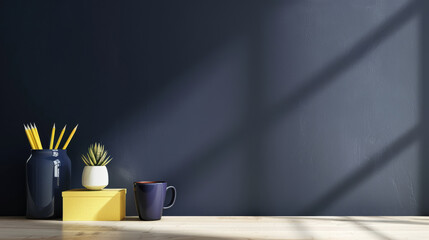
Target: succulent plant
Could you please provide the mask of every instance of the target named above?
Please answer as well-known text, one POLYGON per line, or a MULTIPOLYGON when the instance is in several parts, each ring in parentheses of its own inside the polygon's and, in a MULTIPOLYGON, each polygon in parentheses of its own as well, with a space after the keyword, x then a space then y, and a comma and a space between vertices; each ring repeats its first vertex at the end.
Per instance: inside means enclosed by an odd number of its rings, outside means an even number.
POLYGON ((104 146, 99 143, 94 143, 96 144, 91 144, 86 155, 86 157, 83 153, 81 157, 83 161, 87 166, 104 166, 108 164, 112 159, 110 156, 107 156, 107 152, 104 148, 104 146))

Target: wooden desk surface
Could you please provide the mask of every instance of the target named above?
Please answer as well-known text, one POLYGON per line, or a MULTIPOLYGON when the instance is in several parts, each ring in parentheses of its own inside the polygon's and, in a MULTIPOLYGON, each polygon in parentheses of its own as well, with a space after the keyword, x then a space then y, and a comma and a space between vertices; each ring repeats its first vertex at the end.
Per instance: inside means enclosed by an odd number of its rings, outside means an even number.
POLYGON ((153 221, 149 222, 139 221, 137 217, 128 217, 125 221, 111 222, 64 222, 57 220, 29 220, 22 217, 0 217, 0 239, 134 239, 197 239, 206 240, 247 239, 357 239, 383 239, 429 239, 429 217, 165 217, 160 221, 153 221))

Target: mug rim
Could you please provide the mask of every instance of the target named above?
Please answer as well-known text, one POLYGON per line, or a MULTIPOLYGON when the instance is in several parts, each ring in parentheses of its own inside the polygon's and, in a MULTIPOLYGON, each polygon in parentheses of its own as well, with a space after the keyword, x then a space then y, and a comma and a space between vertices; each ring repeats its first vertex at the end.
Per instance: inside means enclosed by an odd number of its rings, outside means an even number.
POLYGON ((167 183, 167 182, 162 180, 160 181, 137 181, 133 183, 135 184, 160 184, 167 183))

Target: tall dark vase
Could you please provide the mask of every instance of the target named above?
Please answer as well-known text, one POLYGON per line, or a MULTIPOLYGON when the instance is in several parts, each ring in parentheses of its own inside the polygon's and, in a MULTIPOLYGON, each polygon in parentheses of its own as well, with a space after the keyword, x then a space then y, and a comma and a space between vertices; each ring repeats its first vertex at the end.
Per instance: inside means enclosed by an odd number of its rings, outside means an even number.
POLYGON ((70 189, 71 175, 71 163, 66 150, 32 150, 30 158, 26 161, 26 182, 27 204, 27 209, 26 214, 27 218, 40 219, 60 218, 62 215, 62 199, 61 192, 70 189))

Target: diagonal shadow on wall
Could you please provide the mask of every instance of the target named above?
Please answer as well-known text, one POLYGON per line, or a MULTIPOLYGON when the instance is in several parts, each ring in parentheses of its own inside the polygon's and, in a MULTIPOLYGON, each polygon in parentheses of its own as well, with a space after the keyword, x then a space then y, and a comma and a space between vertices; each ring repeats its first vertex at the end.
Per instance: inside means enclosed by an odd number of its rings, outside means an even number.
POLYGON ((429 2, 422 0, 421 1, 420 28, 421 45, 420 50, 420 84, 420 121, 422 125, 421 133, 422 135, 420 144, 420 172, 419 177, 420 183, 419 214, 425 216, 429 216, 429 177, 428 173, 429 165, 429 110, 428 105, 429 101, 429 97, 428 93, 429 89, 429 69, 428 65, 429 61, 429 18, 428 14, 429 8, 429 2))
MULTIPOLYGON (((404 7, 387 19, 379 26, 353 46, 350 50, 333 61, 319 72, 304 82, 309 82, 281 101, 273 107, 268 109, 260 108, 255 112, 248 115, 254 118, 250 121, 245 121, 242 126, 236 129, 226 136, 218 140, 213 144, 200 152, 191 157, 187 164, 183 165, 180 169, 177 169, 165 175, 172 181, 186 183, 203 176, 207 172, 214 166, 219 163, 218 158, 221 154, 239 144, 250 139, 248 146, 260 148, 260 144, 253 142, 256 137, 262 136, 266 129, 277 121, 284 119, 284 116, 296 109, 305 101, 309 99, 315 94, 336 80, 339 75, 351 67, 375 48, 420 11, 418 1, 412 1, 404 7)), ((372 174, 378 171, 390 161, 390 159, 400 152, 399 147, 404 148, 413 142, 416 138, 418 130, 416 126, 403 136, 389 146, 383 151, 372 158, 368 162, 362 169, 359 169, 344 181, 335 186, 324 195, 306 210, 301 213, 305 215, 316 214, 350 190, 372 174)), ((248 154, 255 153, 257 157, 252 157, 248 166, 250 166, 250 173, 257 171, 261 159, 257 156, 261 149, 252 149, 248 154)), ((248 199, 257 199, 256 191, 248 189, 248 199)), ((261 87, 254 82, 263 80, 256 78, 251 78, 250 83, 255 88, 261 87)), ((253 55, 258 56, 261 49, 257 46, 253 46, 256 51, 253 55)), ((262 44, 262 41, 255 41, 255 44, 262 44)), ((257 176, 253 174, 250 179, 255 179, 257 176)), ((257 213, 257 208, 250 211, 257 213)), ((257 178, 253 183, 257 184, 258 180, 257 178)), ((252 185, 252 188, 257 188, 257 185, 252 185)), ((252 209, 259 203, 254 203, 252 209)))
POLYGON ((338 183, 308 207, 307 207, 296 215, 315 215, 320 214, 323 210, 328 208, 343 196, 361 183, 366 179, 384 167, 390 162, 400 153, 419 139, 421 129, 417 125, 391 143, 383 150, 369 158, 363 166, 356 170, 347 177, 338 183))
MULTIPOLYGON (((25 211, 25 191, 19 190, 24 188, 25 170, 25 161, 30 153, 22 150, 28 145, 22 131, 22 122, 33 121, 40 123, 39 132, 50 132, 51 123, 55 121, 58 125, 80 123, 80 131, 75 136, 73 146, 68 151, 70 159, 79 159, 79 151, 86 148, 90 142, 99 141, 109 127, 120 123, 129 113, 146 106, 156 99, 167 89, 176 87, 180 84, 191 85, 199 79, 194 78, 187 82, 177 81, 177 76, 196 65, 220 47, 239 36, 246 34, 253 27, 248 22, 270 13, 276 2, 249 1, 244 8, 240 1, 209 1, 202 4, 199 0, 183 1, 148 1, 128 2, 108 1, 101 4, 93 2, 58 2, 54 3, 8 2, 1 9, 2 17, 0 21, 3 33, 0 38, 0 48, 5 55, 0 60, 1 65, 5 70, 1 75, 5 81, 10 80, 0 90, 1 110, 9 116, 2 119, 0 130, 7 137, 0 140, 4 148, 3 157, 0 163, 0 181, 13 183, 4 185, 4 191, 14 193, 0 199, 0 206, 15 206, 0 209, 0 215, 23 215, 25 211), (109 116, 102 120, 95 116, 109 116)), ((80 186, 81 164, 73 164, 72 185, 80 186)), ((42 134, 42 142, 48 141, 48 134, 42 134)))

